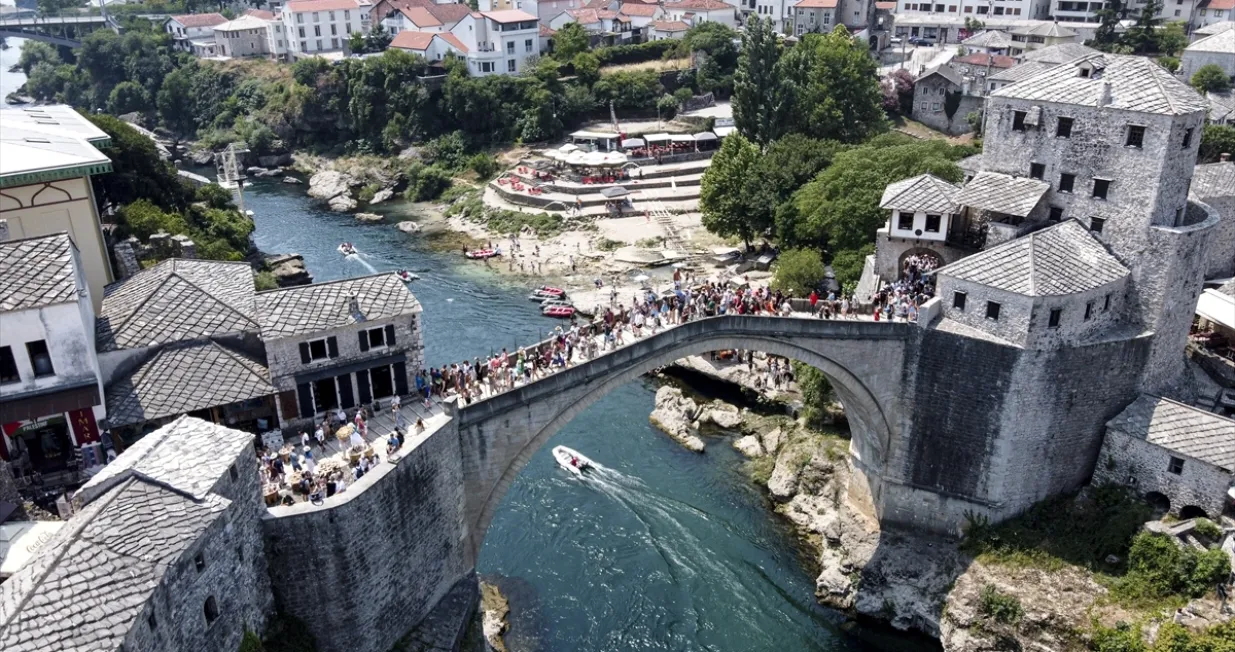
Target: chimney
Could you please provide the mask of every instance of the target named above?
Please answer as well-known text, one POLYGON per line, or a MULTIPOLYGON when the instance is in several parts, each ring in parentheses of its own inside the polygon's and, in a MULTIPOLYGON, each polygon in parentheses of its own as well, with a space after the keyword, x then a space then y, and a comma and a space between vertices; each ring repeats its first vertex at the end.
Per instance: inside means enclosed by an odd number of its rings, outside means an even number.
POLYGON ((359 322, 365 321, 365 317, 361 312, 359 305, 357 296, 353 294, 349 298, 349 304, 348 309, 350 314, 359 322))
POLYGON ((1105 106, 1111 103, 1111 85, 1109 81, 1102 81, 1100 91, 1100 96, 1098 102, 1098 106, 1105 106))
POLYGON ((1229 153, 1221 153, 1220 156, 1220 162, 1230 162, 1231 160, 1231 154, 1229 153))

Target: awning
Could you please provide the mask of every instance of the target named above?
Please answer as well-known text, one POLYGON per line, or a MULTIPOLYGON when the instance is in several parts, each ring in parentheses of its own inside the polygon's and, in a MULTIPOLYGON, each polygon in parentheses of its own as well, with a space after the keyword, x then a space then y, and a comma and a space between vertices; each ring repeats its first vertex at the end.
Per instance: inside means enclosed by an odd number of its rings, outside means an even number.
POLYGON ((582 130, 571 133, 571 137, 576 139, 593 140, 616 139, 620 136, 616 133, 610 132, 599 132, 593 131, 582 130))
POLYGON ((1206 289, 1200 294, 1195 312, 1200 317, 1235 331, 1235 297, 1231 297, 1213 289, 1206 289))
POLYGON ((0 525, 0 580, 10 577, 40 550, 66 523, 55 521, 19 521, 0 525))
POLYGON ((618 186, 616 187, 610 187, 602 189, 600 192, 604 197, 612 199, 613 198, 622 197, 630 194, 626 188, 618 186))
POLYGON ((736 131, 736 127, 728 126, 718 126, 714 128, 714 132, 718 137, 722 138, 726 137, 730 135, 736 131))
POLYGON ((1022 177, 1014 177, 1004 174, 985 171, 980 173, 967 184, 955 198, 956 203, 966 207, 1020 217, 1028 216, 1041 200, 1050 187, 1046 182, 1022 177))
POLYGON ((604 161, 606 165, 619 166, 627 162, 628 158, 626 154, 620 152, 612 151, 604 154, 604 161))
POLYGON ((694 142, 694 138, 692 135, 684 134, 675 134, 670 137, 672 142, 694 142))
POLYGON ((631 139, 626 139, 621 142, 621 147, 625 149, 626 148, 642 147, 646 145, 645 139, 640 138, 629 138, 631 139))
POLYGON ((717 140, 717 135, 712 132, 700 132, 693 135, 693 139, 697 142, 706 141, 712 141, 717 140))
POLYGON ((558 148, 558 151, 567 154, 579 150, 578 146, 572 143, 568 143, 558 148))
POLYGON ((405 352, 341 366, 328 368, 296 375, 294 379, 297 384, 309 383, 324 379, 366 370, 381 366, 394 364, 407 361, 405 352))
POLYGON ((0 407, 0 423, 4 424, 37 419, 49 415, 59 414, 79 409, 88 409, 102 404, 96 379, 89 378, 70 385, 64 385, 27 392, 15 392, 5 395, 0 407))
POLYGON ((601 166, 607 164, 607 159, 604 153, 600 152, 590 152, 584 156, 584 164, 590 166, 601 166))
POLYGON ((656 142, 666 142, 671 140, 671 136, 666 133, 661 133, 657 134, 653 134, 645 136, 645 138, 649 143, 656 142))

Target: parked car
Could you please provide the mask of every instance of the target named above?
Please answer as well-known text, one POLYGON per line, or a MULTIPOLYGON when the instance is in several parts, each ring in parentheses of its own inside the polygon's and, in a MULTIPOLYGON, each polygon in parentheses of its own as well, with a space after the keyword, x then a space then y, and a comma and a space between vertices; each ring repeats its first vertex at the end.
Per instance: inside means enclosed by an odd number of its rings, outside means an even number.
POLYGON ((893 45, 899 45, 904 41, 903 37, 899 36, 894 36, 890 39, 889 43, 893 45))
POLYGON ((926 37, 912 37, 909 42, 911 45, 920 46, 932 46, 936 43, 935 39, 926 37))

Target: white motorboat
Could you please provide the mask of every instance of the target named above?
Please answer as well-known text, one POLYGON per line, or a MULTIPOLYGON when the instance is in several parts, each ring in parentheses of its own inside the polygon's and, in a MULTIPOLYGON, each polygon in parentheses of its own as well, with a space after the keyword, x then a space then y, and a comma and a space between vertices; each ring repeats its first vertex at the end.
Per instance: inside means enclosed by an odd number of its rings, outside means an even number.
POLYGON ((397 275, 403 282, 408 283, 420 279, 420 276, 407 270, 398 270, 396 273, 397 275))
POLYGON ((346 242, 339 245, 338 250, 342 255, 347 256, 353 255, 357 253, 356 248, 351 244, 346 242))
POLYGON ((552 449, 553 456, 560 466, 569 471, 577 476, 582 476, 583 471, 594 466, 594 463, 588 458, 574 450, 563 446, 558 446, 552 449))

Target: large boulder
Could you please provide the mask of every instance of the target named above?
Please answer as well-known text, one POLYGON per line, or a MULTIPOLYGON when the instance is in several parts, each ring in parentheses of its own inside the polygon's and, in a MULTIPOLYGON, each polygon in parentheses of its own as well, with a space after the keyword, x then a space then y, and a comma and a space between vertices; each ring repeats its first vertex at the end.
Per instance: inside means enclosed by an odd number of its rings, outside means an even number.
POLYGON ((791 450, 785 450, 778 457, 773 472, 768 482, 768 489, 772 497, 779 502, 788 502, 797 492, 799 469, 796 452, 791 450))
POLYGON ((420 225, 412 221, 401 221, 396 226, 397 229, 406 234, 418 234, 421 230, 420 225))
POLYGON ((748 458, 754 458, 763 456, 764 452, 761 443, 756 435, 749 435, 736 439, 733 443, 734 448, 748 458))
POLYGON ((215 158, 214 152, 207 150, 193 150, 186 153, 186 158, 194 164, 200 166, 209 165, 213 163, 215 158))
POLYGON ((762 435, 762 445, 764 450, 769 454, 775 454, 778 450, 783 439, 782 429, 776 428, 762 435))
POLYGON ((298 185, 303 183, 302 180, 292 176, 285 176, 282 180, 283 183, 288 184, 294 184, 298 185))
POLYGON ((285 170, 281 167, 270 168, 272 169, 258 168, 251 175, 258 178, 266 178, 285 175, 285 170))
POLYGON ((355 214, 355 218, 359 221, 365 223, 373 223, 383 221, 383 216, 379 214, 373 213, 360 212, 355 214))
POLYGON ((683 396, 681 390, 673 387, 663 386, 656 392, 655 407, 649 418, 652 424, 691 451, 702 453, 705 449, 704 442, 697 436, 696 421, 699 410, 693 399, 683 396))
POLYGON ((316 199, 326 201, 341 195, 350 195, 350 187, 356 182, 348 175, 338 171, 328 170, 314 173, 309 181, 308 195, 316 199))
POLYGON ((704 418, 722 429, 729 430, 737 430, 742 424, 742 415, 739 409, 735 406, 722 402, 717 401, 713 403, 707 411, 704 418))
POLYGON ((370 205, 375 205, 393 198, 394 193, 393 189, 387 188, 377 191, 369 202, 370 205))
POLYGON ((330 209, 336 212, 349 212, 353 210, 357 207, 357 202, 348 195, 339 195, 333 197, 327 202, 330 209))
POLYGON ((314 277, 308 272, 301 254, 269 255, 265 261, 273 274, 279 287, 287 287, 311 284, 314 277))

